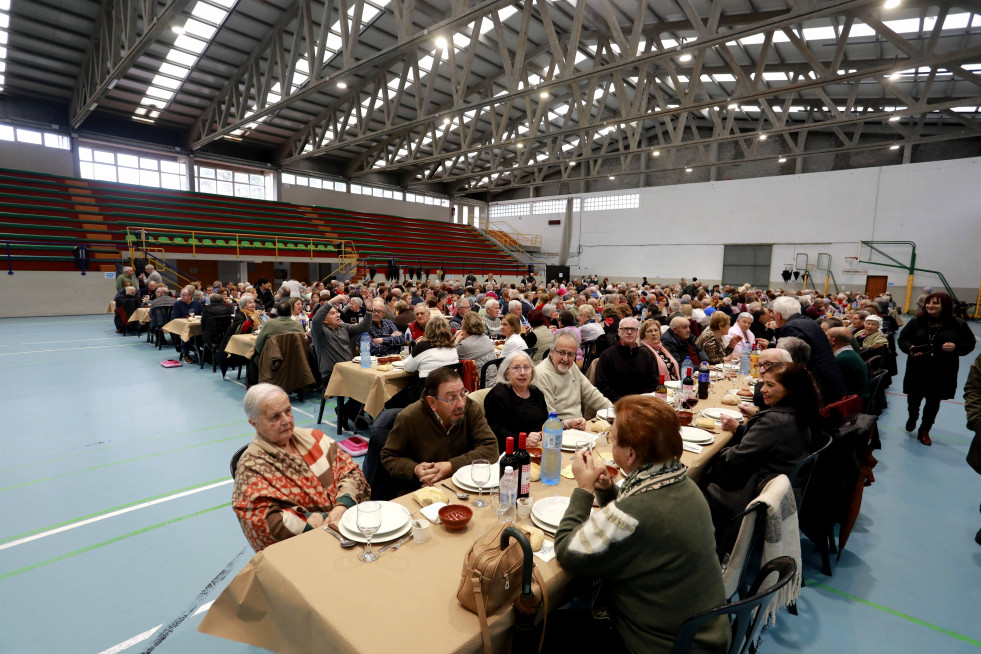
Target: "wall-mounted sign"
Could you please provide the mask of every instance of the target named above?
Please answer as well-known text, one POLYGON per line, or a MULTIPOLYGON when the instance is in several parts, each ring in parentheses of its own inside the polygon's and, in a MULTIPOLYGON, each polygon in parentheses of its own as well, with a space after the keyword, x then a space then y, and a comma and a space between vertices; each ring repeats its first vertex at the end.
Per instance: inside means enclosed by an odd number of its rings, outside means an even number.
POLYGON ((105 278, 108 279, 115 279, 116 277, 116 272, 105 272, 105 278))
POLYGON ((549 226, 560 225, 562 221, 558 220, 549 220, 548 223, 549 226))
POLYGON ((845 268, 841 271, 843 275, 868 275, 868 269, 845 268))

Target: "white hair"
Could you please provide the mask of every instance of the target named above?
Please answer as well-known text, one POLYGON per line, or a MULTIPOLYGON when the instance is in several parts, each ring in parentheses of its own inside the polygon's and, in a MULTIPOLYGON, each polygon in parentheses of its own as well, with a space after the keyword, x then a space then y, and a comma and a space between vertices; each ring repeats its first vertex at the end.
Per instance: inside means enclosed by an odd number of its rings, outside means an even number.
POLYGON ((239 299, 238 304, 241 309, 245 308, 249 301, 255 300, 255 296, 248 293, 244 293, 239 299))
POLYGON ((787 363, 792 363, 793 359, 791 353, 784 349, 777 347, 768 348, 776 354, 779 361, 787 363))
POLYGON ((267 383, 260 383, 252 386, 246 393, 243 402, 243 406, 247 417, 251 420, 257 420, 264 405, 275 396, 287 394, 281 388, 273 384, 267 383))
POLYGON ((744 318, 749 318, 747 319, 753 320, 753 317, 751 313, 747 312, 742 312, 737 315, 737 320, 740 320, 744 318))
POLYGON ((768 307, 772 312, 779 313, 785 320, 793 316, 801 313, 801 304, 794 297, 788 296, 781 296, 769 304, 768 307))
POLYGON ((498 384, 510 384, 509 380, 505 376, 508 369, 513 362, 519 358, 523 358, 527 360, 528 364, 531 368, 531 376, 529 384, 534 385, 536 377, 536 372, 534 364, 528 354, 522 350, 517 350, 508 355, 501 363, 498 367, 496 378, 498 384))
POLYGON ((499 303, 495 300, 491 298, 487 300, 485 304, 485 308, 498 307, 499 307, 499 303))
POLYGON ((511 300, 508 305, 509 312, 510 311, 516 309, 522 310, 522 305, 520 301, 518 300, 511 300))

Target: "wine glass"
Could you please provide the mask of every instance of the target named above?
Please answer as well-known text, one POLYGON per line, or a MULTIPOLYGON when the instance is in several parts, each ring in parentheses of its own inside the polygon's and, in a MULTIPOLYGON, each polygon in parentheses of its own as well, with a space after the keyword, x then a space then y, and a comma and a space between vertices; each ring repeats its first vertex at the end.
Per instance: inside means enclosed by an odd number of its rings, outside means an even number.
POLYGON ((378 559, 378 554, 371 549, 371 537, 381 527, 381 506, 379 502, 369 501, 357 505, 357 518, 356 523, 359 530, 367 540, 366 548, 358 555, 358 559, 364 562, 371 562, 378 559))
POLYGON ((490 462, 484 459, 480 459, 474 461, 471 465, 471 479, 478 488, 478 498, 472 502, 472 506, 479 508, 489 506, 482 498, 482 489, 490 481, 490 462))

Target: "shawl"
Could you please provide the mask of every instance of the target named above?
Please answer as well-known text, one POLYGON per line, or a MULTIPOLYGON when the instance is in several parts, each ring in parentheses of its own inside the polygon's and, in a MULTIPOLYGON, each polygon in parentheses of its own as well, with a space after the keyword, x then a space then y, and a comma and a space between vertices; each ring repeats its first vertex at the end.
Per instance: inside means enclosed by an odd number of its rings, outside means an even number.
POLYGON ((640 343, 647 347, 653 354, 658 367, 658 375, 664 375, 666 380, 680 380, 679 367, 678 363, 660 341, 656 348, 644 340, 640 343))
POLYGON ((683 481, 686 476, 687 467, 677 459, 661 464, 654 463, 640 466, 625 479, 620 489, 619 497, 621 498, 654 490, 683 481))
POLYGON ((337 505, 350 507, 369 498, 371 489, 357 464, 320 430, 294 429, 291 441, 302 456, 291 454, 256 435, 243 454, 236 470, 232 504, 246 538, 257 552, 277 542, 311 529, 307 519, 314 513, 325 515, 337 505))

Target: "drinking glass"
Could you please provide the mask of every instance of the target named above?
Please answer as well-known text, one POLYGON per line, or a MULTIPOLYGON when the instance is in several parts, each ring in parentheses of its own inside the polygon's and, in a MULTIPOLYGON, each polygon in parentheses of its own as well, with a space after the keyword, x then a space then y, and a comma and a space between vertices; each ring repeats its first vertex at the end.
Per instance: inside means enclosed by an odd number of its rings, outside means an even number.
POLYGON ((491 493, 490 497, 491 503, 498 517, 498 524, 505 524, 509 521, 505 519, 505 516, 508 512, 511 506, 509 502, 502 502, 500 492, 496 493, 491 493))
POLYGON ((378 554, 371 549, 371 537, 381 527, 381 506, 379 502, 368 501, 357 505, 357 518, 356 523, 359 530, 367 540, 365 549, 358 555, 358 559, 364 562, 371 562, 378 559, 378 554))
POLYGON ((472 502, 472 506, 479 508, 488 506, 488 503, 482 499, 482 489, 490 481, 490 463, 488 460, 480 459, 474 461, 471 465, 471 479, 478 488, 478 498, 472 502))
POLYGON ((517 515, 519 519, 529 519, 534 501, 532 496, 517 499, 517 515))

